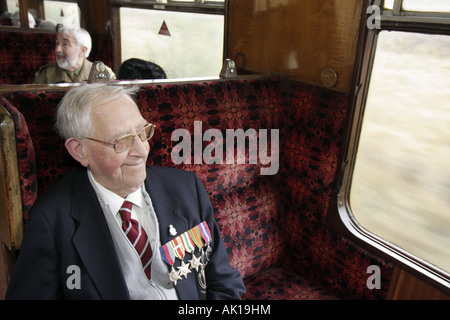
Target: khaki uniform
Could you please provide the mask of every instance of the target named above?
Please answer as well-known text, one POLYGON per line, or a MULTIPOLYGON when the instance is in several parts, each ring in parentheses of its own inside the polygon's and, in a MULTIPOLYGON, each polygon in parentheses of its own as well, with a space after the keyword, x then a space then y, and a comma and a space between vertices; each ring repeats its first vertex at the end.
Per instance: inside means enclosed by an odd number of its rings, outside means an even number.
MULTIPOLYGON (((67 71, 58 67, 57 63, 51 63, 43 66, 36 72, 35 77, 33 83, 42 84, 67 83, 88 81, 90 73, 91 68, 93 63, 86 58, 81 69, 74 79, 70 77, 67 71)), ((112 69, 106 66, 110 76, 110 80, 117 79, 112 69)))

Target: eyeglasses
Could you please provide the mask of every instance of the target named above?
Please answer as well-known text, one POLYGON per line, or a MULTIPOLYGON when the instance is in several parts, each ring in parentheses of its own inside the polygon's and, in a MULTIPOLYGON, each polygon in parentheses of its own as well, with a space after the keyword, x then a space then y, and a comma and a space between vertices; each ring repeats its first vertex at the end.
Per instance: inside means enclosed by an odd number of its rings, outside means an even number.
POLYGON ((113 144, 111 143, 91 138, 85 138, 87 139, 105 144, 114 147, 115 151, 119 153, 124 152, 128 150, 132 147, 135 137, 138 136, 142 142, 147 141, 153 137, 155 129, 155 125, 150 123, 149 123, 144 127, 135 135, 131 134, 125 135, 116 139, 113 144))

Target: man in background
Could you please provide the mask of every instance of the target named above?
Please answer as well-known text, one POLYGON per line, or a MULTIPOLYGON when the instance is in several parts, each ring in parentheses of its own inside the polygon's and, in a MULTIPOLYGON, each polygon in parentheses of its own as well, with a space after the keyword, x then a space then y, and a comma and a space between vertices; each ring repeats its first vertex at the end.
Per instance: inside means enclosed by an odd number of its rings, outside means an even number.
MULTIPOLYGON (((67 28, 63 27, 58 31, 55 44, 56 58, 56 63, 51 63, 43 66, 35 73, 34 83, 46 84, 61 83, 83 82, 88 80, 91 68, 93 63, 87 59, 91 51, 92 45, 92 41, 90 35, 85 29, 79 28, 67 28)), ((106 67, 111 80, 116 78, 113 71, 108 67, 106 67)))

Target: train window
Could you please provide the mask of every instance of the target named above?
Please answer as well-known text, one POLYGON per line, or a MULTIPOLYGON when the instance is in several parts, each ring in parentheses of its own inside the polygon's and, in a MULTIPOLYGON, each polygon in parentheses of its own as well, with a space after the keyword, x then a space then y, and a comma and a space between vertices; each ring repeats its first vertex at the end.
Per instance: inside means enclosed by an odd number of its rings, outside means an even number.
MULTIPOLYGON (((6 0, 0 7, 2 9, 6 9, 0 16, 0 25, 4 25, 16 27, 23 27, 20 15, 20 11, 21 11, 20 7, 19 0, 6 0)), ((35 12, 29 11, 28 14, 28 28, 35 28, 37 23, 36 16, 35 12)))
POLYGON ((169 4, 171 2, 181 2, 198 3, 209 3, 207 2, 213 3, 215 2, 220 3, 224 3, 225 0, 193 0, 169 0, 169 4))
POLYGON ((139 58, 152 61, 160 65, 165 71, 168 78, 207 77, 219 75, 223 58, 223 52, 224 18, 223 14, 210 14, 204 13, 146 9, 121 7, 120 11, 121 53, 122 62, 129 58, 139 58))
POLYGON ((429 11, 405 11, 405 6, 410 9, 425 1, 391 0, 375 0, 367 10, 364 51, 361 56, 360 77, 355 88, 355 102, 352 111, 345 157, 342 162, 342 173, 339 183, 337 215, 330 214, 330 221, 338 230, 351 233, 359 243, 368 245, 378 253, 391 257, 399 266, 446 288, 450 288, 450 185, 450 107, 448 103, 450 96, 450 14, 444 11, 447 0, 426 1, 429 11), (374 14, 379 23, 372 23, 374 14), (333 219, 338 216, 339 222, 333 219))
POLYGON ((386 9, 393 10, 394 2, 394 0, 385 0, 384 3, 384 8, 386 9))
POLYGON ((62 24, 69 27, 80 27, 80 12, 77 4, 77 0, 64 0, 60 1, 48 0, 42 0, 34 2, 23 0, 6 0, 0 7, 4 11, 1 16, 1 25, 19 27, 27 29, 22 23, 24 18, 20 16, 20 10, 24 9, 28 9, 28 28, 38 28, 55 29, 57 24, 62 24))
POLYGON ((15 12, 19 10, 19 1, 17 0, 6 0, 6 5, 8 13, 9 12, 15 12))
MULTIPOLYGON (((10 17, 11 25, 15 27, 19 27, 21 26, 20 17, 20 8, 18 0, 8 0, 6 1, 7 15, 10 17)), ((30 27, 34 27, 33 22, 29 20, 30 24, 30 27)))
POLYGON ((79 8, 76 1, 71 2, 65 1, 60 1, 44 0, 44 4, 45 20, 49 20, 54 22, 56 24, 62 24, 67 27, 80 27, 80 19, 79 8))
POLYGON ((415 15, 418 11, 422 16, 427 13, 450 13, 450 4, 448 0, 435 0, 431 1, 427 0, 383 0, 383 8, 394 12, 394 15, 400 15, 400 12, 405 15, 415 15))
POLYGON ((426 0, 403 0, 403 9, 408 11, 437 12, 450 12, 450 4, 448 0, 436 0, 432 1, 426 0))
POLYGON ((450 98, 450 37, 442 35, 430 35, 415 33, 382 31, 379 36, 366 105, 350 193, 350 207, 355 218, 364 228, 382 238, 445 270, 450 272, 450 218, 450 162, 450 106, 448 102, 450 98))

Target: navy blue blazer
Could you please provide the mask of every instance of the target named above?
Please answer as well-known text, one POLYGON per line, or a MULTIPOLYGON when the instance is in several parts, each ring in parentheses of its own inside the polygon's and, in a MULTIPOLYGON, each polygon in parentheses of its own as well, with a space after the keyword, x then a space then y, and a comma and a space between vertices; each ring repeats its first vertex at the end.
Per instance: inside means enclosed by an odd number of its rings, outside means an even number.
MULTIPOLYGON (((87 169, 78 168, 73 170, 45 194, 39 197, 32 210, 32 217, 25 233, 23 243, 7 290, 6 299, 126 299, 130 298, 122 271, 106 221, 99 202, 87 176, 87 169), (67 268, 72 265, 79 266, 81 273, 81 289, 67 288, 67 278, 72 275, 67 268)), ((205 220, 211 230, 213 254, 206 268, 207 290, 207 299, 240 299, 245 289, 240 273, 229 264, 229 259, 217 225, 214 219, 212 206, 208 194, 195 173, 169 168, 152 166, 147 168, 146 189, 150 196, 159 221, 162 245, 174 238, 168 234, 169 225, 173 225, 179 234, 190 229, 205 220)), ((188 276, 188 279, 179 280, 175 288, 180 299, 199 299, 196 276, 188 276)), ((175 267, 181 263, 177 258, 175 267)))

